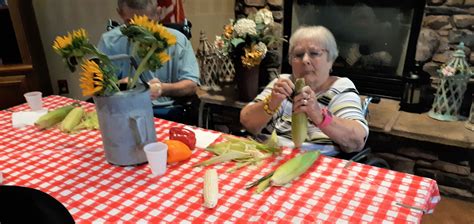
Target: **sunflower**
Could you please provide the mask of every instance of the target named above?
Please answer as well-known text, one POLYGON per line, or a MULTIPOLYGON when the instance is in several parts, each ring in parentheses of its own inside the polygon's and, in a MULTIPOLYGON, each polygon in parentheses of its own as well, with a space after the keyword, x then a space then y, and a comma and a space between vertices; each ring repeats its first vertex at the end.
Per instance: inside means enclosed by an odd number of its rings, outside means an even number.
POLYGON ((163 26, 156 23, 155 21, 151 20, 146 16, 140 16, 134 15, 134 16, 131 21, 130 24, 139 26, 144 28, 152 33, 157 39, 161 39, 165 40, 168 45, 174 45, 176 42, 176 37, 171 33, 163 26))
POLYGON ((81 28, 82 29, 77 30, 74 30, 71 34, 71 32, 64 36, 57 36, 53 44, 53 49, 59 52, 60 51, 73 46, 73 42, 76 41, 80 43, 81 43, 86 40, 87 40, 87 35, 85 30, 81 28))
POLYGON ((63 49, 67 48, 67 47, 72 45, 72 35, 67 35, 65 36, 60 36, 56 37, 56 38, 53 45, 53 49, 57 51, 59 51, 63 49))
POLYGON ((83 91, 82 92, 84 96, 91 96, 103 90, 104 86, 104 76, 102 71, 97 63, 93 61, 89 60, 86 60, 82 65, 83 72, 81 74, 80 83, 80 87, 81 87, 83 91))
POLYGON ((164 52, 161 52, 157 54, 157 59, 158 57, 160 61, 163 65, 166 62, 170 60, 170 56, 168 54, 164 52))
MULTIPOLYGON (((121 91, 118 83, 118 79, 115 73, 117 69, 108 56, 99 51, 94 45, 90 43, 85 30, 81 28, 68 33, 65 35, 56 37, 52 46, 55 52, 59 54, 67 65, 71 72, 74 72, 77 66, 82 62, 82 70, 80 76, 80 85, 83 96, 108 96, 121 91), (85 58, 95 58, 92 60, 81 60, 85 58)), ((132 56, 140 58, 140 63, 133 73, 128 75, 129 81, 127 85, 127 89, 131 89, 135 87, 136 83, 139 79, 139 75, 148 70, 155 71, 164 65, 163 64, 170 60, 170 56, 166 53, 166 49, 171 45, 176 44, 176 37, 164 27, 144 16, 134 16, 130 24, 121 28, 122 33, 127 36, 130 41, 134 42, 132 52, 134 52, 132 56)))

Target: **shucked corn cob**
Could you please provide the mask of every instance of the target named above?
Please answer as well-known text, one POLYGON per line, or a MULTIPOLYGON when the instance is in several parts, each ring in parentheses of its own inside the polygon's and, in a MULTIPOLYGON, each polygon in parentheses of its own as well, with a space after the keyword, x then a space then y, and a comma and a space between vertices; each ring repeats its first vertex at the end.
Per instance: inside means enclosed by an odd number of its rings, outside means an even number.
MULTIPOLYGON (((291 120, 292 128, 291 133, 295 148, 299 148, 306 139, 307 137, 307 117, 305 113, 293 113, 292 116, 292 122, 291 120)), ((305 82, 303 78, 300 78, 296 80, 295 87, 295 94, 299 94, 304 86, 305 86, 305 82)))
POLYGON ((307 171, 318 158, 321 152, 318 151, 309 151, 298 155, 279 166, 275 171, 271 173, 248 185, 247 189, 257 186, 256 193, 260 193, 270 186, 283 186, 307 171))
POLYGON ((77 104, 75 103, 70 105, 69 105, 53 110, 42 116, 35 122, 35 126, 41 129, 47 129, 55 125, 63 120, 67 115, 77 104))
POLYGON ((84 114, 84 109, 81 107, 76 107, 70 111, 61 123, 60 128, 60 130, 66 133, 68 133, 74 130, 74 129, 81 121, 84 114))
POLYGON ((218 192, 218 177, 217 173, 215 169, 209 169, 205 171, 204 182, 203 194, 204 200, 204 206, 208 208, 213 208, 217 205, 219 193, 218 192))

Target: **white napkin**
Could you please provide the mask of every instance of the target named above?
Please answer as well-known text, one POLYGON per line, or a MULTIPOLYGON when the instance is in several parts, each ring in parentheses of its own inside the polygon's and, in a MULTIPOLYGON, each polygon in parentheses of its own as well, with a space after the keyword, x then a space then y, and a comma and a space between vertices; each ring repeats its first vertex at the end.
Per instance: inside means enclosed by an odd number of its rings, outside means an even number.
POLYGON ((207 147, 215 141, 221 134, 222 133, 214 133, 198 129, 188 126, 184 127, 194 132, 195 133, 196 141, 196 147, 202 148, 206 148, 207 147))
POLYGON ((41 109, 43 110, 33 111, 29 111, 13 112, 12 117, 12 126, 15 128, 20 128, 24 127, 28 125, 33 125, 39 117, 40 117, 48 112, 48 110, 46 109, 41 109))

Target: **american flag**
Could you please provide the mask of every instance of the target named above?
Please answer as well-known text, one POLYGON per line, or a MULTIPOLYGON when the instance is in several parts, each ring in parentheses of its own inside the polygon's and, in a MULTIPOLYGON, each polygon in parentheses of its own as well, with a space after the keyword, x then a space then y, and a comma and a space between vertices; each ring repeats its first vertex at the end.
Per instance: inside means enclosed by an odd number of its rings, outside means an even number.
POLYGON ((185 17, 182 0, 157 0, 158 6, 160 6, 162 9, 160 16, 160 21, 163 23, 183 23, 185 18, 185 17))

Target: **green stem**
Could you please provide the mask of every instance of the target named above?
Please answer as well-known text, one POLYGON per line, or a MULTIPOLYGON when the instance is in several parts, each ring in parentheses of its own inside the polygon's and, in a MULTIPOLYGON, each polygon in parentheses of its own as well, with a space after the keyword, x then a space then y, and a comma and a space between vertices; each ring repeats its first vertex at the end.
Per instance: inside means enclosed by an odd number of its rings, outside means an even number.
MULTIPOLYGON (((130 56, 134 59, 137 54, 137 50, 139 45, 139 42, 133 41, 132 44, 132 51, 130 56)), ((131 78, 130 76, 132 73, 133 68, 134 70, 134 66, 129 66, 128 77, 131 78)))
POLYGON ((115 83, 112 79, 108 79, 108 80, 112 85, 114 89, 118 92, 120 92, 120 89, 116 82, 115 83))
POLYGON ((158 44, 153 44, 152 46, 145 57, 142 59, 134 75, 130 81, 128 83, 127 88, 130 89, 134 87, 138 79, 141 74, 147 67, 148 61, 152 54, 154 54, 154 53, 158 46, 156 45, 158 44))
MULTIPOLYGON (((113 67, 113 65, 109 58, 105 55, 98 51, 98 49, 94 46, 89 46, 89 48, 88 49, 90 54, 94 54, 107 66, 113 67)), ((116 82, 114 82, 115 79, 110 78, 112 77, 106 77, 107 81, 111 84, 114 90, 116 90, 116 92, 120 92, 120 89, 116 82)), ((106 68, 109 69, 113 69, 111 68, 106 68)), ((109 74, 106 75, 109 76, 109 74)), ((114 74, 113 74, 114 76, 116 75, 114 74)))

